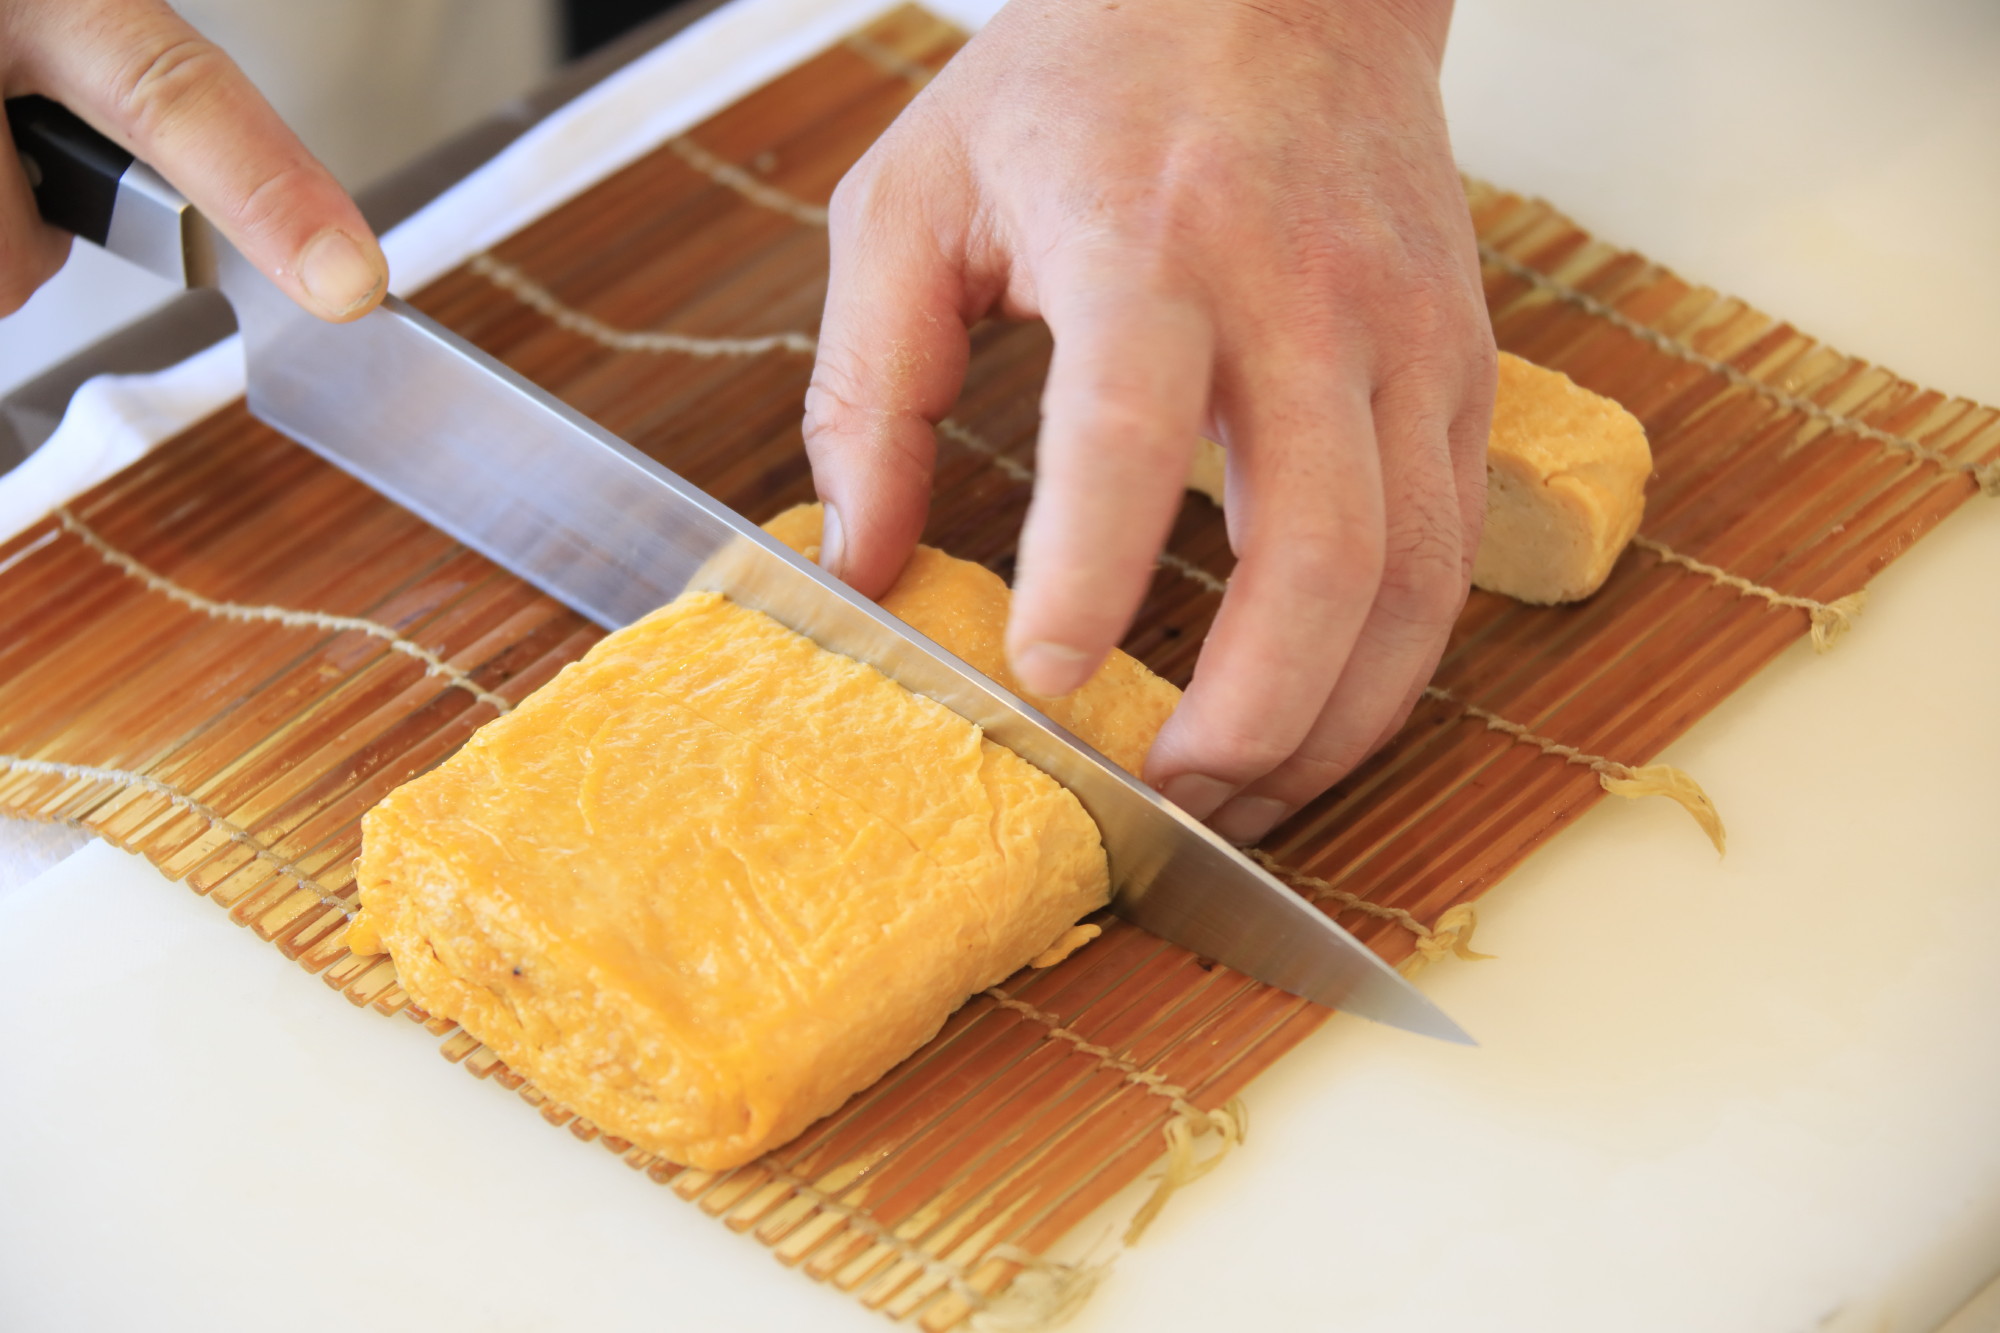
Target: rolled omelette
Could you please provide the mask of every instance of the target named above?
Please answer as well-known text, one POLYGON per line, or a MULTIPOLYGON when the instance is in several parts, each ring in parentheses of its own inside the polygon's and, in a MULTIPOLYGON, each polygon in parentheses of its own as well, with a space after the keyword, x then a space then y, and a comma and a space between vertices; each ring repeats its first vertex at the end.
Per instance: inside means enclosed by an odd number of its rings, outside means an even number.
MULTIPOLYGON (((1555 604, 1585 599, 1602 586, 1641 521, 1653 460, 1642 424, 1618 403, 1577 385, 1565 375, 1502 351, 1498 356, 1496 397, 1487 450, 1488 487, 1483 531, 1471 578, 1477 587, 1533 604, 1555 604)), ((1203 438, 1192 463, 1188 487, 1222 506, 1226 488, 1226 456, 1220 444, 1203 438)))
MULTIPOLYGON (((458 1023, 546 1093, 618 1136, 688 1166, 727 1169, 790 1139, 923 1045, 963 1001, 1072 937, 1072 922, 1108 901, 1108 871, 1096 828, 1070 792, 942 706, 715 593, 692 593, 606 638, 510 713, 486 725, 448 761, 395 790, 365 817, 358 877, 362 907, 345 940, 358 953, 388 952, 415 1002, 458 1023)), ((921 547, 882 605, 1009 686, 1002 643, 1009 593, 999 578, 978 565, 921 547)), ((1175 688, 1119 652, 1079 691, 1046 707, 1066 725, 1133 772, 1179 696, 1175 688)), ((819 540, 819 507, 802 505, 770 523, 773 535, 810 554, 819 540)))

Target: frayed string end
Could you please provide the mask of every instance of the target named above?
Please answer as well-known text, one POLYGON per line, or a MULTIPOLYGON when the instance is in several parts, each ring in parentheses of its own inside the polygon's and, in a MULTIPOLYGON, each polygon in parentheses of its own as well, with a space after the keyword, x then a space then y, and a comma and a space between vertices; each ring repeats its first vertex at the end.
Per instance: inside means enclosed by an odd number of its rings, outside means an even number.
POLYGON ((1022 1269, 1002 1294, 973 1317, 968 1326, 979 1333, 1030 1333, 1067 1321, 1082 1308, 1111 1269, 1113 1263, 1073 1264, 1052 1262, 1010 1243, 995 1246, 985 1257, 1023 1265, 1022 1269))
POLYGON ((1153 1193, 1132 1219, 1123 1237, 1125 1245, 1135 1244, 1177 1190, 1213 1170, 1243 1140, 1247 1131, 1247 1108, 1241 1099, 1233 1099, 1221 1107, 1205 1111, 1186 1104, 1162 1130, 1169 1149, 1164 1169, 1153 1193), (1218 1146, 1205 1154, 1197 1151, 1196 1139, 1211 1133, 1218 1137, 1218 1146))
POLYGON ((1601 771, 1599 777, 1602 788, 1611 794, 1630 799, 1659 795, 1673 800, 1687 810, 1705 832, 1720 856, 1726 852, 1726 830, 1716 807, 1698 783, 1685 772, 1671 765, 1655 764, 1638 767, 1621 766, 1618 771, 1601 771))
POLYGON ((2000 459, 1973 466, 1971 473, 1983 494, 1989 497, 2000 497, 2000 459))
POLYGON ((1450 956, 1469 961, 1491 960, 1495 955, 1478 952, 1470 948, 1470 942, 1477 925, 1477 918, 1473 903, 1467 902, 1450 907, 1432 923, 1428 934, 1418 939, 1415 951, 1406 962, 1404 969, 1405 975, 1412 975, 1426 966, 1450 956))
POLYGON ((1811 641, 1816 652, 1825 653, 1852 627, 1852 623, 1865 604, 1867 590, 1863 589, 1825 604, 1812 608, 1810 612, 1811 630, 1811 641))

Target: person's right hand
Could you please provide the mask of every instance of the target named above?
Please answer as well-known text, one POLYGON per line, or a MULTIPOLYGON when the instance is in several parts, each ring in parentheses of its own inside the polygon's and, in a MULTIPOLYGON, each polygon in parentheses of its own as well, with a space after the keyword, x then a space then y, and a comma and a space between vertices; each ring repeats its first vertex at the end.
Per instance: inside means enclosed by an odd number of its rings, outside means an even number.
MULTIPOLYGON (((387 262, 361 212, 324 166, 312 156, 230 58, 181 19, 164 0, 0 0, 0 95, 40 94, 55 100, 158 170, 249 259, 306 310, 332 321, 355 319, 377 305, 387 288, 387 262)), ((40 220, 24 171, 13 154, 0 154, 0 315, 14 312, 64 264, 72 237, 40 220)))

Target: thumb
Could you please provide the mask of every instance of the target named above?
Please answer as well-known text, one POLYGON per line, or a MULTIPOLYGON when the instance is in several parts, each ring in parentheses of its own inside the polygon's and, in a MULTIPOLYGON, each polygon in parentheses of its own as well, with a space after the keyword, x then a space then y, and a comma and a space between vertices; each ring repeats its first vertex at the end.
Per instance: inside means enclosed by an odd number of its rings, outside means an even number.
POLYGON ((323 165, 313 157, 231 59, 159 0, 99 0, 49 7, 25 72, 29 81, 149 163, 182 192, 242 253, 305 309, 330 321, 356 318, 378 304, 387 287, 387 261, 358 208, 323 165))
POLYGON ((948 412, 964 380, 969 354, 958 271, 941 256, 922 198, 916 191, 895 191, 866 158, 837 189, 830 210, 830 278, 815 368, 806 399, 805 438, 817 490, 827 509, 822 563, 864 595, 879 596, 895 580, 920 536, 928 508, 935 451, 934 423, 948 412))

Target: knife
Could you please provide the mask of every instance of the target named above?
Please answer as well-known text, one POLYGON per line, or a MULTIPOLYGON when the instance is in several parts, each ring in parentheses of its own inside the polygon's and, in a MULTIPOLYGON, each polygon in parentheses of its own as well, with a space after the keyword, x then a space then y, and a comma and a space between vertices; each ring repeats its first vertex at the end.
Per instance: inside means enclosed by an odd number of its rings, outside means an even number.
POLYGON ((306 313, 235 251, 162 177, 59 105, 38 96, 7 101, 8 123, 43 218, 181 285, 215 285, 230 302, 243 340, 248 406, 257 417, 608 630, 628 624, 689 589, 718 591, 946 706, 1069 788, 1097 824, 1110 860, 1114 911, 1147 931, 1300 997, 1424 1034, 1471 1044, 1452 1020, 1358 940, 1219 837, 1021 699, 802 558, 665 467, 394 296, 359 321, 333 326, 306 313))

